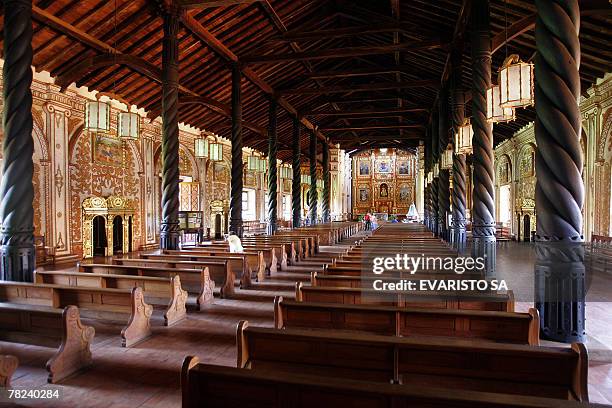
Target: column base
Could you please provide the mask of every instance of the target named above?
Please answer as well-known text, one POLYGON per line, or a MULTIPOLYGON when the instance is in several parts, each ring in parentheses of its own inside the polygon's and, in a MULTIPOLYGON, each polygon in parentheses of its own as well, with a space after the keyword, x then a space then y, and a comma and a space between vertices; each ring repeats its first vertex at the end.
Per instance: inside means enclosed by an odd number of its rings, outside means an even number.
POLYGON ((584 248, 581 242, 540 242, 536 242, 535 287, 535 305, 540 315, 540 337, 544 339, 567 343, 578 342, 584 342, 586 338, 585 321, 585 300, 586 294, 585 281, 584 248))
POLYGON ((243 228, 242 219, 238 220, 234 220, 230 219, 230 223, 229 232, 231 234, 237 235, 239 237, 243 237, 243 232, 244 232, 243 228))
POLYGON ((25 244, 21 245, 4 245, 0 246, 0 256, 1 260, 0 269, 0 279, 2 280, 22 282, 33 282, 33 275, 36 267, 35 248, 33 244, 25 244))
POLYGON ((176 223, 162 223, 160 233, 160 249, 165 250, 175 250, 179 249, 179 226, 178 222, 176 223))
POLYGON ((496 277, 496 248, 495 225, 487 224, 489 225, 473 225, 473 233, 472 256, 474 259, 479 257, 484 258, 484 273, 486 278, 489 279, 496 277))
POLYGON ((461 228, 454 228, 453 231, 453 238, 452 240, 453 248, 457 250, 459 254, 465 252, 466 246, 466 232, 465 227, 461 228))

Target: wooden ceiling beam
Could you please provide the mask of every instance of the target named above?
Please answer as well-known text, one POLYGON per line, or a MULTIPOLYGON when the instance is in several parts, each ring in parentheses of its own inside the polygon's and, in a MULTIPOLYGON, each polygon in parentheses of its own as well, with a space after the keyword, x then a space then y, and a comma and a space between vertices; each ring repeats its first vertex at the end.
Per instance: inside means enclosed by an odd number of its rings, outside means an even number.
POLYGON ((326 29, 313 31, 293 32, 288 32, 282 36, 269 39, 268 42, 294 42, 313 41, 326 40, 334 38, 338 38, 359 36, 400 31, 405 31, 414 26, 401 23, 396 24, 368 25, 335 29, 326 29))
POLYGON ((379 83, 355 85, 351 86, 346 85, 332 86, 320 88, 303 88, 287 89, 278 92, 286 95, 315 95, 337 93, 345 93, 363 91, 375 91, 395 89, 402 89, 422 87, 438 86, 439 84, 437 80, 417 80, 419 81, 401 82, 393 82, 379 83))
POLYGON ((367 68, 344 70, 330 70, 307 73, 303 76, 313 79, 346 78, 364 76, 368 76, 384 74, 394 74, 398 72, 415 72, 415 66, 401 65, 399 66, 392 66, 376 68, 367 68))
MULTIPOLYGON (((238 56, 234 53, 196 20, 191 12, 187 12, 182 14, 182 19, 183 25, 195 35, 199 39, 225 60, 231 62, 240 64, 238 56)), ((245 77, 265 93, 275 98, 279 105, 293 116, 298 116, 297 110, 285 99, 277 95, 274 89, 253 70, 248 67, 241 66, 241 70, 245 77)), ((326 138, 317 131, 315 125, 305 118, 300 118, 301 123, 308 129, 316 132, 319 139, 324 140, 326 138)))
POLYGON ((251 4, 262 0, 178 0, 178 4, 183 8, 188 9, 196 9, 194 8, 203 9, 217 7, 225 7, 238 5, 245 4, 251 4))
POLYGON ((427 112, 430 110, 423 108, 397 108, 395 109, 377 109, 365 110, 331 111, 311 111, 301 112, 305 116, 351 116, 355 117, 359 116, 382 115, 395 115, 408 113, 423 112, 427 112))
POLYGON ((246 64, 272 64, 286 62, 324 59, 357 57, 362 56, 394 53, 398 51, 405 52, 412 52, 447 47, 447 43, 440 40, 432 40, 428 41, 419 41, 411 43, 407 43, 391 45, 348 47, 337 49, 312 50, 296 53, 277 55, 253 55, 242 58, 242 62, 246 64))
POLYGON ((420 124, 413 124, 409 125, 403 124, 394 124, 392 125, 377 125, 365 126, 343 127, 334 127, 322 128, 321 131, 330 132, 353 131, 367 131, 376 130, 399 129, 417 129, 424 128, 424 125, 420 124))
MULTIPOLYGON (((534 13, 523 18, 510 25, 506 30, 502 30, 491 38, 491 47, 492 53, 494 53, 503 47, 508 42, 535 28, 536 14, 534 13)), ((596 14, 612 14, 612 8, 609 0, 584 0, 580 2, 580 12, 582 16, 586 16, 596 14)))

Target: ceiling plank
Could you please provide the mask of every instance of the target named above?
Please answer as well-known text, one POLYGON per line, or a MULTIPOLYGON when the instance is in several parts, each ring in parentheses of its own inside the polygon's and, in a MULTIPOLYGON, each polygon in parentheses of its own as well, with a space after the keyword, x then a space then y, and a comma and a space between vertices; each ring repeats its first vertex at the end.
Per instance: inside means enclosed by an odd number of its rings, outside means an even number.
MULTIPOLYGON (((182 20, 184 25, 188 29, 198 38, 224 59, 231 62, 239 63, 239 58, 226 46, 196 20, 191 12, 183 13, 182 20)), ((276 94, 275 90, 254 71, 248 67, 242 67, 241 69, 246 78, 268 95, 275 97, 279 105, 293 116, 298 116, 297 110, 286 100, 276 94)), ((315 125, 305 118, 300 118, 301 123, 308 129, 312 131, 316 130, 315 125)), ((316 132, 320 139, 325 140, 325 137, 316 132)))
POLYGON ((338 38, 368 35, 400 31, 404 31, 411 27, 404 24, 385 24, 381 25, 367 25, 352 27, 348 27, 336 29, 329 29, 313 31, 293 32, 288 32, 282 36, 269 39, 268 42, 294 42, 313 41, 326 40, 334 38, 338 38))
POLYGON ((375 130, 398 129, 415 129, 424 128, 424 126, 420 124, 414 124, 410 125, 404 124, 394 124, 392 125, 377 125, 365 126, 343 127, 334 127, 322 128, 321 131, 329 132, 352 131, 366 131, 375 130))

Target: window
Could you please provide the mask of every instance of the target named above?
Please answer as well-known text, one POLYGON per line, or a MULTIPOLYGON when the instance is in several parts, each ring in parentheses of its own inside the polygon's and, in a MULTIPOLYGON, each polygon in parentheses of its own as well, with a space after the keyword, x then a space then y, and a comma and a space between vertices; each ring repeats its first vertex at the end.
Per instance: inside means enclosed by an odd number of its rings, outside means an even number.
POLYGON ((248 212, 249 210, 249 197, 248 190, 247 192, 246 190, 242 192, 242 208, 243 212, 248 212))
POLYGON ((256 220, 256 194, 255 190, 249 189, 244 189, 242 193, 242 217, 244 221, 249 221, 256 220))

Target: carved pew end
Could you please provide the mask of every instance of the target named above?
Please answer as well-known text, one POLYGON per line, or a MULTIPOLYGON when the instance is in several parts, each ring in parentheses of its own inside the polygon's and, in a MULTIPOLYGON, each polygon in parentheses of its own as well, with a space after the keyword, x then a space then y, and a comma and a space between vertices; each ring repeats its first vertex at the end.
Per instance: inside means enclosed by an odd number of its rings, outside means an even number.
POLYGON ((199 358, 195 356, 187 356, 184 360, 182 365, 181 372, 181 377, 180 381, 181 385, 182 403, 182 407, 187 408, 193 408, 196 406, 195 403, 190 401, 189 394, 190 387, 189 386, 189 371, 199 363, 199 358))
POLYGON ((151 331, 150 318, 153 312, 153 307, 145 302, 142 288, 138 287, 132 288, 131 301, 131 315, 127 326, 121 331, 122 343, 122 347, 130 347, 149 337, 152 333, 151 331))
POLYGON ((48 383, 56 383, 68 377, 81 369, 91 366, 93 362, 90 346, 95 334, 95 329, 90 326, 86 326, 81 323, 79 309, 75 306, 69 306, 64 309, 62 316, 62 341, 57 353, 46 363, 46 368, 49 373, 48 378, 48 383))
POLYGON ((164 314, 164 322, 165 326, 170 326, 186 318, 186 303, 188 296, 188 292, 182 289, 181 283, 179 275, 176 275, 171 278, 171 299, 168 308, 164 314))
POLYGON ((17 357, 10 355, 0 355, 0 388, 10 388, 11 384, 11 379, 18 366, 18 361, 17 357))
POLYGON ((204 310, 205 306, 208 305, 213 304, 214 300, 213 292, 215 287, 215 283, 210 277, 209 267, 203 267, 201 275, 201 290, 197 298, 198 309, 201 311, 204 310))

